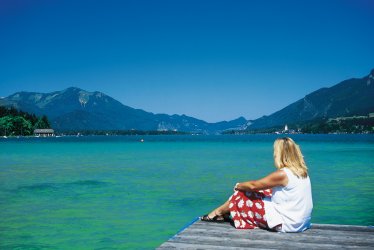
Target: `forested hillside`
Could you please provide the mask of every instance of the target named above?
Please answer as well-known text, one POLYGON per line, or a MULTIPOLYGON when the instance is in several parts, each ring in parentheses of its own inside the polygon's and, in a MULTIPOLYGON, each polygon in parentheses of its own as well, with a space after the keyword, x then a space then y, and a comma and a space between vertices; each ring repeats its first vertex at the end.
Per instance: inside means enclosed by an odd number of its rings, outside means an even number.
POLYGON ((31 114, 26 112, 20 111, 12 107, 0 107, 0 135, 5 136, 19 136, 17 135, 25 136, 33 134, 34 129, 39 129, 50 128, 50 123, 46 116, 37 117, 35 114, 31 114))

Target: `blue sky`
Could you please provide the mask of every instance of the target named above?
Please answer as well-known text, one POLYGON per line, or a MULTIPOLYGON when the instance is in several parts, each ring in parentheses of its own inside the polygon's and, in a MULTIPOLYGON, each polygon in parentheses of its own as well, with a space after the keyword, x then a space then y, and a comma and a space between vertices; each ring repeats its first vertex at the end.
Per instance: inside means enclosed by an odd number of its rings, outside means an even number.
POLYGON ((283 1, 203 1, 185 0, 121 1, 42 0, 36 1, 0 0, 0 96, 7 96, 18 91, 49 92, 64 89, 71 86, 79 87, 89 91, 101 91, 129 106, 156 113, 184 114, 211 122, 234 119, 240 116, 251 119, 270 114, 322 87, 328 87, 348 78, 366 76, 374 66, 374 1, 367 0, 283 1))

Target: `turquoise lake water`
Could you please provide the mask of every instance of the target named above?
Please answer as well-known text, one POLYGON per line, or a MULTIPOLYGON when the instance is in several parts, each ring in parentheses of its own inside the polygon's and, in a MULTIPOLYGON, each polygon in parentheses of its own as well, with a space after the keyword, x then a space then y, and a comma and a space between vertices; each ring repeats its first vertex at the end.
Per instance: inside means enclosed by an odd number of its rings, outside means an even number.
MULTIPOLYGON (((0 139, 0 249, 153 249, 172 236, 187 223, 224 202, 229 197, 236 182, 259 178, 275 170, 273 165, 272 148, 276 135, 250 135, 246 136, 155 136, 81 137, 0 139), (144 143, 138 142, 144 138, 144 143)), ((312 223, 374 225, 374 135, 296 135, 291 137, 300 145, 309 168, 312 183, 314 206, 312 223)))

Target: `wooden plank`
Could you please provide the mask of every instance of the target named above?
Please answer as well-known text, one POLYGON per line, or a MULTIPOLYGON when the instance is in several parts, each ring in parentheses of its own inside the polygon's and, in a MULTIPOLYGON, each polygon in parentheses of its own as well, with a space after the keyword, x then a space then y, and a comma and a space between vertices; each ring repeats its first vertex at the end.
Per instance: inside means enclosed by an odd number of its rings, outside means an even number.
MULTIPOLYGON (((313 225, 313 228, 302 233, 290 233, 286 234, 280 233, 280 235, 284 235, 281 237, 309 237, 321 235, 330 236, 348 236, 366 238, 371 238, 373 235, 374 229, 370 229, 366 231, 360 231, 355 229, 355 227, 350 226, 351 231, 336 231, 329 229, 325 229, 319 226, 317 230, 313 225)), ((221 225, 223 224, 217 224, 209 223, 201 224, 200 222, 196 222, 192 227, 187 229, 195 230, 199 230, 211 231, 213 232, 217 230, 220 231, 224 230, 226 232, 231 232, 239 234, 244 231, 246 235, 247 234, 269 234, 273 235, 275 233, 259 229, 247 230, 239 230, 229 226, 227 224, 221 225)), ((325 227, 328 228, 330 227, 325 227)))
MULTIPOLYGON (((259 233, 255 234, 244 235, 251 239, 262 240, 266 240, 270 237, 275 240, 291 240, 295 242, 303 242, 312 243, 317 241, 320 242, 328 242, 336 244, 353 244, 365 246, 366 245, 374 244, 374 239, 373 235, 339 235, 311 234, 304 233, 296 234, 270 233, 270 235, 265 233, 259 233)), ((220 230, 208 230, 192 228, 185 231, 182 235, 187 235, 192 236, 197 235, 203 235, 213 237, 219 237, 223 236, 236 238, 243 236, 242 232, 228 232, 220 230)))
POLYGON ((311 243, 288 241, 275 241, 270 239, 264 240, 257 240, 240 238, 224 237, 215 237, 203 236, 199 237, 193 236, 193 237, 182 235, 174 237, 174 240, 181 243, 188 243, 193 242, 198 245, 206 245, 225 246, 245 248, 254 248, 283 249, 287 249, 291 248, 296 249, 304 248, 313 249, 333 249, 339 246, 344 246, 344 248, 349 249, 363 248, 365 246, 347 245, 339 245, 327 243, 323 243, 317 242, 311 243))
POLYGON ((312 229, 335 230, 333 231, 350 231, 369 232, 374 232, 374 227, 370 226, 366 226, 348 225, 343 225, 325 224, 312 224, 312 229))
POLYGON ((160 249, 176 249, 180 248, 189 249, 241 249, 245 248, 256 249, 299 248, 328 249, 335 248, 354 249, 358 248, 363 249, 374 249, 374 227, 343 225, 319 224, 314 224, 312 228, 302 233, 280 233, 272 232, 260 229, 246 230, 237 230, 228 223, 208 223, 199 221, 195 221, 158 248, 160 249))
MULTIPOLYGON (((219 249, 226 250, 224 249, 231 250, 236 250, 243 249, 243 247, 239 247, 223 246, 215 246, 203 245, 199 246, 195 244, 189 244, 177 242, 172 243, 166 242, 162 245, 163 246, 157 249, 199 249, 206 250, 213 249, 219 249)), ((265 247, 256 248, 252 247, 251 249, 258 249, 267 250, 271 248, 263 248, 265 247)))
MULTIPOLYGON (((326 224, 328 225, 320 224, 313 224, 311 229, 307 230, 302 233, 321 232, 328 233, 330 232, 342 234, 346 234, 346 232, 352 233, 353 234, 357 233, 358 234, 370 234, 374 232, 374 228, 372 227, 363 226, 343 225, 334 225, 326 224)), ((213 227, 219 229, 223 229, 235 231, 257 232, 259 231, 261 232, 274 233, 263 230, 259 229, 249 230, 240 230, 236 229, 233 227, 228 223, 207 223, 199 221, 196 221, 193 225, 194 228, 198 227, 203 228, 211 229, 213 227)), ((300 233, 295 233, 298 234, 300 233)))
MULTIPOLYGON (((234 250, 243 249, 243 248, 227 246, 208 245, 204 245, 198 246, 198 245, 194 243, 190 243, 172 242, 166 242, 163 244, 157 249, 223 249, 234 250)), ((257 248, 260 249, 267 249, 265 248, 257 248)))
MULTIPOLYGON (((311 237, 319 235, 334 236, 344 236, 367 237, 372 236, 374 231, 370 232, 371 231, 367 231, 362 232, 353 230, 351 231, 337 231, 320 229, 316 229, 312 228, 302 233, 290 233, 286 234, 282 233, 278 233, 280 235, 283 237, 311 237)), ((204 226, 194 225, 194 226, 186 229, 186 231, 192 230, 201 232, 221 232, 223 231, 229 233, 237 234, 241 234, 244 232, 249 235, 254 234, 258 234, 273 235, 277 233, 271 232, 259 229, 247 230, 239 230, 232 228, 223 228, 211 226, 204 226)))

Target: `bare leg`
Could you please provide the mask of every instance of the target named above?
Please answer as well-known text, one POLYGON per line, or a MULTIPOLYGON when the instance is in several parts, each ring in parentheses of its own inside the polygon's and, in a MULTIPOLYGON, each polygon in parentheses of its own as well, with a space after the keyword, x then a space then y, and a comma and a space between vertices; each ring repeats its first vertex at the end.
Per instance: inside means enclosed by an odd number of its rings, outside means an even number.
POLYGON ((219 207, 210 212, 208 215, 209 218, 214 218, 216 216, 222 216, 229 213, 230 212, 229 207, 229 200, 227 201, 219 207))

